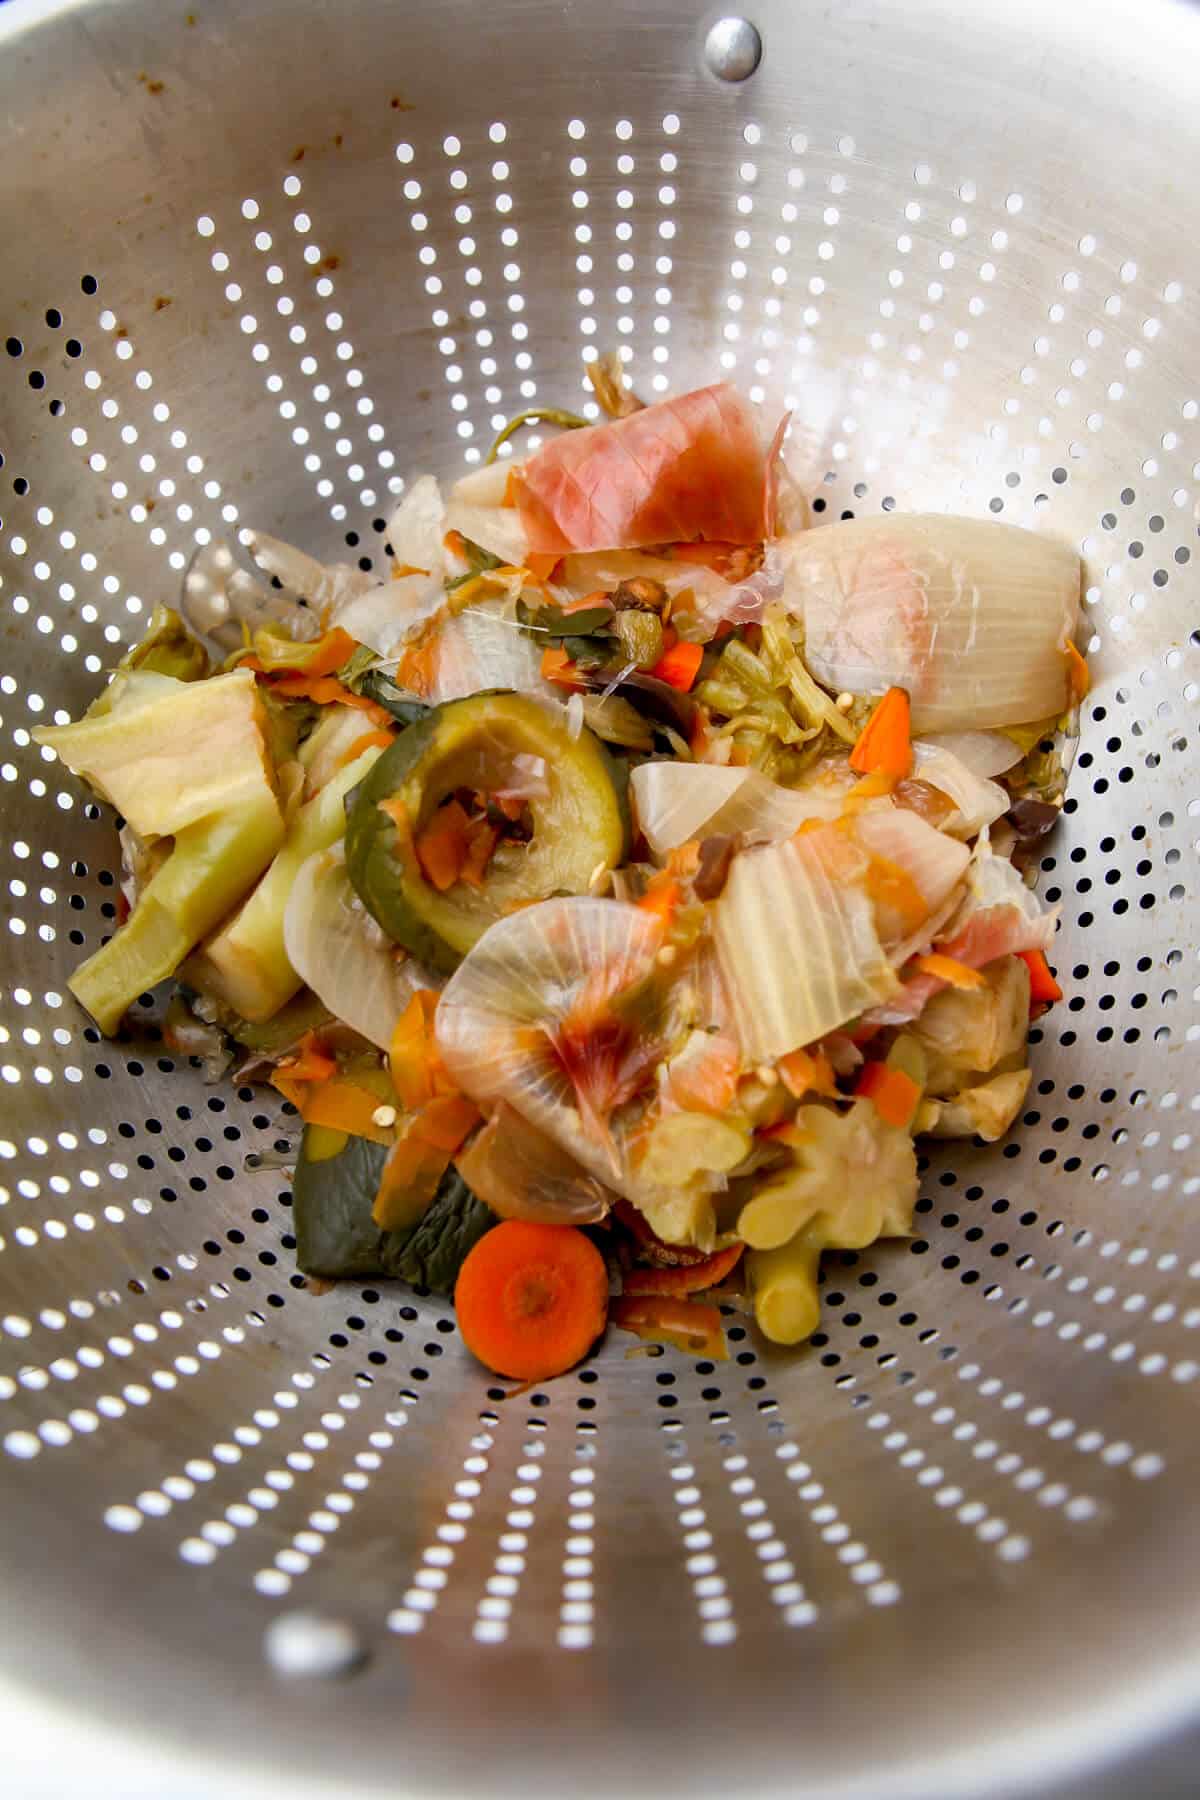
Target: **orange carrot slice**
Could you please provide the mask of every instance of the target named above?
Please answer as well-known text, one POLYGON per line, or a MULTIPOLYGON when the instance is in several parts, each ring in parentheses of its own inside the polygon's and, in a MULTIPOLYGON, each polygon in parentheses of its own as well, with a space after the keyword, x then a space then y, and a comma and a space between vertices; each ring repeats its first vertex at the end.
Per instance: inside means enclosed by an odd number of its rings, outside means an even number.
POLYGON ((851 753, 849 766, 860 775, 881 774, 895 780, 903 779, 911 773, 913 761, 909 696, 905 690, 895 687, 889 689, 875 708, 851 753))
POLYGON ((678 691, 688 692, 694 683, 703 658, 703 646, 695 643, 680 641, 667 650, 651 670, 650 674, 678 691))
POLYGON ((1044 953, 1039 949, 1018 952, 1030 971, 1030 1004, 1031 1008, 1051 1005, 1063 998, 1063 992, 1050 969, 1044 953))
POLYGON ((838 1092, 833 1069, 824 1053, 799 1050, 788 1053, 776 1062, 775 1067, 784 1084, 795 1098, 802 1098, 809 1090, 828 1097, 837 1097, 838 1092))
POLYGON ((1068 686, 1071 703, 1078 704, 1090 692, 1091 678, 1088 666, 1073 640, 1068 639, 1065 653, 1068 667, 1068 686))
POLYGON ((652 1342, 667 1343, 689 1355, 717 1360, 728 1360, 719 1307, 665 1296, 644 1296, 624 1295, 610 1302, 609 1317, 613 1325, 652 1342))
POLYGON ((445 892, 459 880, 466 860, 469 822, 465 810, 456 799, 436 810, 414 840, 414 851, 425 879, 440 892, 445 892))
POLYGON ((934 952, 917 957, 914 965, 922 972, 963 990, 979 989, 986 986, 986 979, 980 971, 948 955, 934 952))
POLYGON ((914 1117, 921 1098, 921 1090, 917 1083, 902 1070, 892 1068, 881 1062, 870 1062, 864 1066, 855 1090, 857 1096, 870 1099, 885 1123, 906 1130, 914 1117))
POLYGON ((471 1249, 460 1270, 454 1295, 459 1326, 468 1348, 485 1367, 518 1380, 544 1380, 563 1373, 585 1356, 605 1327, 608 1304, 608 1278, 604 1260, 589 1238, 573 1227, 507 1220, 492 1229, 471 1249))
POLYGON ((583 686, 578 677, 578 671, 576 665, 561 646, 548 646, 543 652, 540 671, 544 679, 575 690, 583 686))

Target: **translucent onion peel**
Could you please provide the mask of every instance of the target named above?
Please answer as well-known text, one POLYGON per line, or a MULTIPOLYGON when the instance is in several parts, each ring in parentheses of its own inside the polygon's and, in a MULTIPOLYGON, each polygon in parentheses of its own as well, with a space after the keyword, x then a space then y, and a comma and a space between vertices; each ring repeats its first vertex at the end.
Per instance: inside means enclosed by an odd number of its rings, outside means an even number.
POLYGON ((367 913, 349 881, 340 848, 316 852, 302 864, 292 883, 283 920, 287 957, 296 974, 335 1015, 380 1049, 389 1050, 395 1025, 416 989, 432 982, 416 963, 402 958, 367 913))
POLYGON ((528 536, 516 508, 504 505, 509 477, 515 464, 505 461, 474 472, 458 481, 448 495, 444 525, 446 530, 455 530, 506 564, 520 566, 529 552, 528 536))
POLYGON ((981 777, 952 751, 928 740, 917 740, 913 746, 914 763, 913 775, 953 801, 956 811, 941 823, 941 829, 953 836, 974 837, 980 829, 1002 817, 1012 803, 1008 791, 995 781, 981 777))
POLYGON ((362 570, 346 564, 325 565, 298 548, 261 532, 250 531, 244 540, 255 563, 268 575, 279 581, 285 589, 304 599, 313 615, 320 615, 325 608, 335 609, 371 584, 373 578, 362 570))
POLYGON ((581 1225, 602 1220, 616 1200, 616 1195, 584 1168, 553 1138, 539 1129, 503 1101, 489 1120, 456 1155, 456 1166, 473 1193, 501 1218, 523 1219, 544 1224, 581 1225))
POLYGON ((914 752, 919 756, 922 750, 948 752, 972 774, 982 779, 990 779, 1006 771, 1020 760, 1022 752, 1011 736, 1004 732, 966 730, 957 732, 928 733, 914 743, 914 752))
POLYGON ((841 810, 841 796, 830 787, 784 788, 753 768, 684 762, 674 759, 644 763, 633 771, 630 784, 641 829, 655 855, 661 857, 686 842, 707 836, 743 834, 766 842, 791 835, 806 818, 836 818, 841 810))
POLYGON ((445 603, 445 593, 440 576, 411 573, 384 583, 375 584, 351 598, 333 613, 334 622, 355 639, 384 658, 393 657, 411 634, 436 615, 445 603))
POLYGON ((440 575, 444 564, 443 541, 446 529, 445 510, 438 480, 430 474, 423 474, 411 482, 388 521, 384 537, 398 568, 440 575))
POLYGON ((650 406, 619 420, 562 434, 538 451, 526 462, 518 489, 518 511, 532 550, 543 553, 606 549, 703 540, 747 544, 763 536, 765 464, 748 402, 728 383, 721 383, 650 406))
POLYGON ((915 813, 886 803, 861 811, 854 820, 853 836, 872 858, 902 872, 915 890, 914 916, 905 916, 902 909, 876 904, 876 924, 884 941, 891 944, 903 939, 943 905, 964 876, 971 860, 968 848, 922 820, 915 813))
POLYGON ((484 1107, 504 1101, 564 1146, 604 1182, 621 1182, 622 1158, 610 1135, 608 1119, 615 1097, 627 1086, 625 1061, 653 1051, 632 1025, 614 1026, 610 1001, 646 977, 662 940, 662 923, 637 907, 606 899, 580 897, 545 901, 497 922, 483 935, 448 983, 437 1009, 437 1039, 446 1068, 463 1090, 484 1107))
MULTIPOLYGON (((666 1037, 680 1030, 675 986, 648 982, 664 932, 660 919, 636 906, 609 899, 579 897, 548 900, 493 924, 467 956, 444 990, 436 1015, 438 1043, 448 1074, 485 1110, 503 1101, 552 1138, 594 1177, 635 1203, 663 1239, 714 1250, 718 1240, 710 1194, 723 1177, 712 1165, 704 1134, 717 1121, 695 1115, 684 1122, 697 1126, 692 1155, 674 1158, 670 1186, 659 1187, 641 1175, 636 1164, 647 1142, 643 1124, 655 1098, 654 1070, 666 1051, 666 1037)), ((700 990, 715 984, 703 981, 682 995, 687 1010, 703 1003, 700 990)))
POLYGON ((895 685, 909 692, 915 731, 949 731, 1011 725, 1059 715, 1071 704, 1067 645, 1077 626, 1080 580, 1079 557, 1068 547, 1026 531, 994 522, 929 515, 894 516, 837 523, 786 539, 786 599, 790 610, 804 617, 805 659, 814 676, 833 690, 873 696, 895 685))
POLYGON ((422 696, 431 704, 464 698, 487 689, 505 689, 520 693, 550 696, 559 692, 541 676, 541 647, 521 630, 507 600, 472 607, 442 621, 437 634, 431 674, 422 696))

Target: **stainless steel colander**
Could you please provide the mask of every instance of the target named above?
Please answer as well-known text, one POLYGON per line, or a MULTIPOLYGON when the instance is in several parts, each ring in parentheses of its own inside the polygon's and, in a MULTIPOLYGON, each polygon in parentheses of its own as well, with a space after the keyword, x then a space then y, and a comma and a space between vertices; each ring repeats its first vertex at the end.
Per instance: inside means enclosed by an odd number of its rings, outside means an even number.
POLYGON ((1197 1473, 1200 1280, 1195 862, 1200 363, 1193 183, 1200 11, 1178 4, 761 0, 750 27, 674 0, 642 6, 195 0, 14 1, 0 10, 0 339, 0 879, 0 1416, 6 1664, 13 1675, 173 1756, 180 1787, 433 1793, 704 1792, 958 1796, 1052 1787, 1181 1727, 1200 1706, 1197 1473), (1065 820, 1042 863, 1042 892, 1064 906, 1059 967, 1069 997, 1036 1032, 1028 1112, 1006 1145, 930 1151, 915 1241, 829 1259, 821 1333, 803 1354, 779 1354, 737 1323, 726 1365, 630 1355, 619 1337, 581 1372, 507 1402, 463 1351, 448 1306, 388 1287, 310 1293, 294 1272, 286 1174, 246 1170, 280 1135, 279 1107, 260 1090, 207 1087, 155 1040, 103 1043, 67 995, 68 972, 112 925, 119 854, 111 821, 29 738, 32 725, 80 708, 201 546, 253 523, 331 557, 371 559, 405 473, 477 463, 501 419, 531 402, 580 403, 582 354, 617 345, 646 397, 728 375, 771 410, 790 405, 817 517, 922 507, 1002 517, 1082 547, 1095 681, 1065 820), (287 1680, 276 1665, 295 1646, 354 1672, 287 1680))

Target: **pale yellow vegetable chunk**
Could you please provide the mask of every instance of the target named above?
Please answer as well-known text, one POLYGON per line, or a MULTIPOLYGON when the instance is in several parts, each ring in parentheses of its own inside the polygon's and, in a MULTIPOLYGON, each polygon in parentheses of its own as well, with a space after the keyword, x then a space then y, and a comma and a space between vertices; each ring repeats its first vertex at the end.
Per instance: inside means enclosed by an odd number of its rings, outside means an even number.
POLYGON ((993 1143, 1007 1132, 1022 1107, 1032 1074, 1027 1068, 995 1075, 948 1098, 924 1100, 919 1110, 916 1125, 917 1133, 941 1138, 978 1137, 993 1143))
POLYGON ((910 1030, 926 1051, 928 1061, 926 1091, 943 1098, 957 1092, 969 1077, 990 1073, 1010 1058, 1023 1063, 1028 1030, 1029 971, 1019 956, 1004 956, 981 970, 986 986, 966 989, 948 987, 934 996, 910 1030))

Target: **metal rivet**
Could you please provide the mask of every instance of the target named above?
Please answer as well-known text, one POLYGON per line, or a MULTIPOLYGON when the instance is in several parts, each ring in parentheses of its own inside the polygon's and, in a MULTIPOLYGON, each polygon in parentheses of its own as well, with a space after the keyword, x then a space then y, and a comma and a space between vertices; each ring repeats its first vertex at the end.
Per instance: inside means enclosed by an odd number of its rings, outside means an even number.
POLYGON ((268 1626, 264 1635, 264 1651, 268 1661, 277 1674, 291 1678, 325 1678, 348 1673, 365 1659, 366 1652, 357 1630, 345 1621, 307 1612, 294 1612, 281 1615, 268 1626))
POLYGON ((762 54, 762 40, 756 27, 746 18, 731 16, 719 20, 710 28, 705 41, 705 59, 711 72, 720 79, 730 82, 742 82, 757 70, 762 54))

